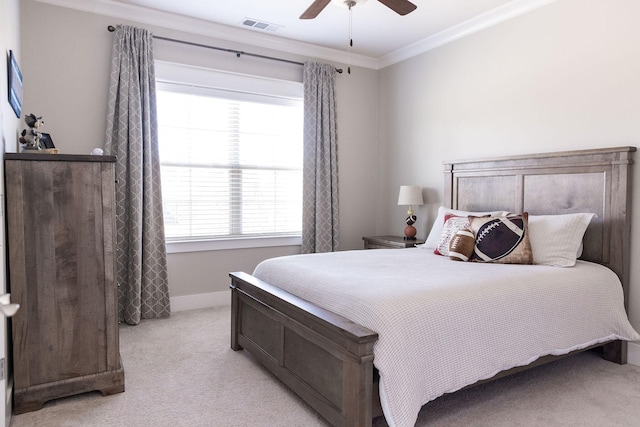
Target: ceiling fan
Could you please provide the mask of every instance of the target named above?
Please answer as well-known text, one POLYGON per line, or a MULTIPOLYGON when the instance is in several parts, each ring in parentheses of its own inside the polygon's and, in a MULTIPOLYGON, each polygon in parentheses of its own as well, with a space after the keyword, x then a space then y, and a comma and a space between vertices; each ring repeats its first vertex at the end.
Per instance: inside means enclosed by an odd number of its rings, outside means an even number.
MULTIPOLYGON (((312 4, 307 9, 300 17, 300 19, 313 19, 331 2, 348 7, 349 9, 358 4, 363 3, 367 0, 314 0, 312 4)), ((411 12, 417 8, 417 6, 407 0, 377 0, 379 1, 400 15, 405 15, 411 12)))

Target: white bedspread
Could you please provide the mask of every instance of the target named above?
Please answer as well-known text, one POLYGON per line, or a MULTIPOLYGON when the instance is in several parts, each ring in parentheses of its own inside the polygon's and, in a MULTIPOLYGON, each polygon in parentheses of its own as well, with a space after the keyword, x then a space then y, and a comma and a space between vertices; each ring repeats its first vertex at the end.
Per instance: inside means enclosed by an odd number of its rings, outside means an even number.
POLYGON ((379 338, 374 348, 374 364, 380 372, 380 392, 385 418, 391 427, 414 426, 421 406, 447 392, 452 392, 509 368, 528 364, 542 356, 550 354, 558 355, 612 339, 639 340, 640 336, 632 329, 624 310, 622 289, 616 274, 600 265, 580 261, 572 268, 456 262, 422 249, 385 249, 290 256, 267 260, 257 266, 254 276, 378 332, 379 338))

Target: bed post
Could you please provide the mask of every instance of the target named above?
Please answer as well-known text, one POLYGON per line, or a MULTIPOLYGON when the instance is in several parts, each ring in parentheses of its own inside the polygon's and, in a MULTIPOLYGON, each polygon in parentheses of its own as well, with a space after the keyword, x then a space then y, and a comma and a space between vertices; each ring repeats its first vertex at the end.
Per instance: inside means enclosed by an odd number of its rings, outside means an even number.
POLYGON ((240 312, 239 307, 239 296, 237 292, 233 292, 235 288, 232 285, 231 300, 231 349, 235 351, 243 350, 242 346, 238 342, 238 336, 240 328, 239 321, 240 312))
MULTIPOLYGON (((609 267, 618 275, 623 287, 625 310, 628 311, 630 258, 631 214, 631 186, 633 158, 633 152, 637 151, 635 147, 624 147, 618 152, 614 153, 611 162, 612 167, 611 176, 611 208, 612 216, 610 224, 610 248, 609 267)), ((603 359, 621 364, 627 364, 627 341, 614 341, 603 346, 603 359)))
POLYGON ((453 163, 443 163, 444 169, 444 198, 443 202, 444 206, 454 209, 457 208, 457 202, 455 207, 453 204, 454 185, 453 178, 453 163))

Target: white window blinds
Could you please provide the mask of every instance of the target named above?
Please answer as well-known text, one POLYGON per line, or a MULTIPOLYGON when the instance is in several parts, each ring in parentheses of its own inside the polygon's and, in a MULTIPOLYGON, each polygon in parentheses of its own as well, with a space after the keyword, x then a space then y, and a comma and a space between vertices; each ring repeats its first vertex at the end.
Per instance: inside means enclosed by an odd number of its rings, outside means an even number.
POLYGON ((301 235, 302 183, 302 124, 303 120, 302 99, 279 94, 276 86, 273 94, 268 94, 270 80, 265 80, 261 93, 242 91, 243 84, 222 88, 196 81, 176 82, 175 78, 163 82, 160 78, 157 88, 158 119, 165 229, 167 241, 203 240, 254 237, 301 235))

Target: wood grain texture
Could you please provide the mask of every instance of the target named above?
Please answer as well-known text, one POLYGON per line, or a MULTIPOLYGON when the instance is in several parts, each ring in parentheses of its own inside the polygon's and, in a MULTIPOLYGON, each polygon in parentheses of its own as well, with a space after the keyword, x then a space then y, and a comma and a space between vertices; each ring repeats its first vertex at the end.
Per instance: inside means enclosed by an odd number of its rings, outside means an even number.
MULTIPOLYGON (((245 273, 232 273, 231 347, 235 350, 245 349, 333 425, 340 426, 371 426, 373 416, 382 415, 380 405, 372 350, 377 334, 245 273), (319 363, 328 367, 322 375, 306 378, 305 373, 316 369, 319 363), (308 355, 314 344, 324 351, 308 355), (337 402, 342 395, 342 406, 337 402)), ((450 208, 477 211, 505 210, 518 213, 528 211, 532 214, 551 214, 595 212, 598 216, 585 233, 583 259, 607 265, 619 276, 623 286, 626 305, 628 296, 631 191, 630 186, 634 147, 611 148, 448 162, 444 162, 444 204, 450 208)), ((604 358, 620 363, 626 363, 626 342, 613 341, 599 348, 604 358)), ((535 360, 529 367, 520 367, 499 373, 494 379, 508 375, 558 359, 556 355, 535 360)), ((407 343, 407 351, 411 351, 411 343, 407 343)))
POLYGON ((23 307, 12 319, 14 378, 14 413, 20 413, 39 408, 47 400, 93 390, 111 393, 124 390, 124 372, 120 362, 115 287, 114 190, 115 186, 114 157, 31 154, 6 154, 5 159, 5 179, 7 190, 7 218, 9 231, 9 285, 14 298, 23 307))
POLYGON ((343 317, 318 307, 245 273, 230 273, 232 294, 232 349, 244 348, 250 352, 275 375, 335 426, 370 426, 373 412, 373 345, 377 339, 376 333, 343 317))
POLYGON ((318 15, 330 2, 330 0, 314 0, 311 4, 303 13, 300 17, 300 19, 312 19, 318 16, 318 15))
POLYGON ((407 240, 402 237, 387 235, 381 236, 366 236, 362 237, 364 244, 364 249, 399 249, 413 247, 416 245, 422 244, 426 241, 420 239, 412 240, 407 240))

